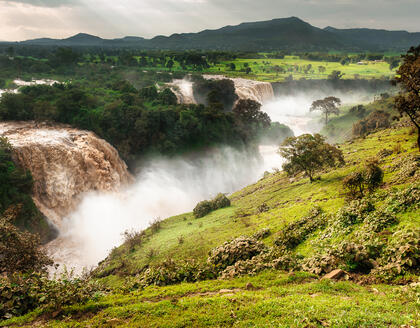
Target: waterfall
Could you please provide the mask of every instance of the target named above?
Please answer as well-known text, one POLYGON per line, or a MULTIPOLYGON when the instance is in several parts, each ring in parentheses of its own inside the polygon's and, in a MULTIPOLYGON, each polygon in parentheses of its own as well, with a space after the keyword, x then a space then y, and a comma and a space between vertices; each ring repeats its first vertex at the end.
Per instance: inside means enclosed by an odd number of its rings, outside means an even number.
POLYGON ((186 79, 174 79, 171 83, 167 84, 177 97, 178 103, 183 104, 195 104, 197 103, 194 97, 193 92, 193 82, 190 81, 186 79))
POLYGON ((62 219, 76 208, 85 192, 93 191, 116 191, 130 182, 132 178, 125 163, 120 159, 118 153, 114 147, 91 132, 78 130, 62 125, 39 124, 34 122, 0 122, 0 135, 6 137, 14 148, 13 156, 18 165, 30 171, 34 179, 33 198, 35 203, 42 213, 48 218, 60 229, 62 219))
MULTIPOLYGON (((251 99, 258 102, 262 104, 266 103, 274 99, 274 93, 272 85, 268 82, 264 82, 241 78, 229 78, 234 82, 236 93, 240 99, 251 99)), ((203 75, 204 78, 209 79, 226 79, 227 77, 220 75, 203 75)))

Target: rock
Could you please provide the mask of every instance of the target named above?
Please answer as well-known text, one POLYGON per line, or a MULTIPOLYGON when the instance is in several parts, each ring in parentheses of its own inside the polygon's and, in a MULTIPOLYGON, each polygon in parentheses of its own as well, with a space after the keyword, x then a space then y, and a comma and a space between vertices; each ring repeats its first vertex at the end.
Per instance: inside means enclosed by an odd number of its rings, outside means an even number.
POLYGON ((334 270, 325 275, 324 276, 322 279, 331 279, 335 280, 340 279, 343 275, 344 277, 345 272, 344 271, 340 269, 335 269, 337 270, 334 270))
POLYGON ((249 290, 254 290, 255 288, 252 283, 248 282, 246 285, 246 289, 249 290))

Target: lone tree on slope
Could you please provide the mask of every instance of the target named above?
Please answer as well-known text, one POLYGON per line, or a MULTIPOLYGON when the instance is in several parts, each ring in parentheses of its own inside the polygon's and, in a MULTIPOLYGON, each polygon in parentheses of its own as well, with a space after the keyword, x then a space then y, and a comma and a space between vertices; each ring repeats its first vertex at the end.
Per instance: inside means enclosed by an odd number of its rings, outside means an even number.
POLYGON ((330 167, 336 167, 344 164, 344 158, 341 150, 325 142, 325 138, 319 134, 312 135, 310 134, 304 134, 297 137, 291 137, 287 138, 279 149, 278 153, 288 161, 283 166, 283 170, 287 172, 290 175, 294 175, 303 172, 309 177, 311 183, 314 181, 314 175, 322 169, 330 167))
POLYGON ((331 96, 323 99, 317 100, 313 102, 310 108, 310 112, 318 110, 322 111, 322 112, 325 117, 325 124, 329 123, 328 122, 328 117, 332 114, 339 115, 340 112, 339 107, 341 105, 341 101, 340 99, 336 97, 331 96))
POLYGON ((412 122, 417 129, 418 135, 417 142, 420 152, 420 46, 410 48, 406 55, 402 56, 403 60, 403 63, 397 71, 397 76, 394 81, 399 84, 402 89, 400 93, 395 99, 395 105, 401 116, 405 115, 409 117, 412 122))

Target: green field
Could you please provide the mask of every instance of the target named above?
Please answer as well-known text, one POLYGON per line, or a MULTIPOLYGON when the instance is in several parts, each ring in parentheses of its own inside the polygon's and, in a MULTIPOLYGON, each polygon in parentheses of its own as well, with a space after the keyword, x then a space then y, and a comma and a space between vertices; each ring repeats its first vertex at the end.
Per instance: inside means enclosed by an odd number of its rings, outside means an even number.
POLYGON ((237 59, 234 61, 223 62, 210 68, 209 72, 214 73, 218 73, 233 77, 244 77, 269 82, 284 81, 289 75, 293 75, 293 79, 298 80, 303 78, 308 79, 326 79, 331 72, 335 70, 344 73, 343 79, 349 79, 362 78, 366 79, 387 77, 386 78, 394 76, 394 71, 389 71, 389 64, 385 62, 363 61, 364 65, 354 64, 342 65, 338 62, 313 61, 301 59, 296 56, 285 56, 285 59, 237 59), (252 71, 248 74, 238 71, 245 68, 246 62, 252 71), (283 67, 286 72, 278 73, 275 70, 275 66, 283 67), (311 64, 312 69, 305 73, 302 68, 311 64), (235 71, 230 70, 229 63, 234 63, 236 67, 235 71), (325 72, 320 73, 318 67, 320 66, 325 67, 325 72))

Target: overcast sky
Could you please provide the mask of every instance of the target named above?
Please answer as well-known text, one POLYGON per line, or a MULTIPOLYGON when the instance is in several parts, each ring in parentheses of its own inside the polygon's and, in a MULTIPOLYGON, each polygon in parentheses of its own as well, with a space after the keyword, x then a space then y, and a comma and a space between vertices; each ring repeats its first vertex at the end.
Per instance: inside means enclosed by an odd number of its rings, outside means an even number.
POLYGON ((107 38, 121 37, 127 35, 149 37, 162 34, 166 35, 183 32, 194 32, 209 28, 217 28, 227 25, 233 25, 246 21, 254 21, 296 16, 318 27, 332 26, 340 28, 360 27, 379 28, 398 30, 420 31, 420 0, 248 0, 61 0, 0 0, 0 40, 14 41, 42 37, 65 38, 80 32, 92 34, 107 38))

